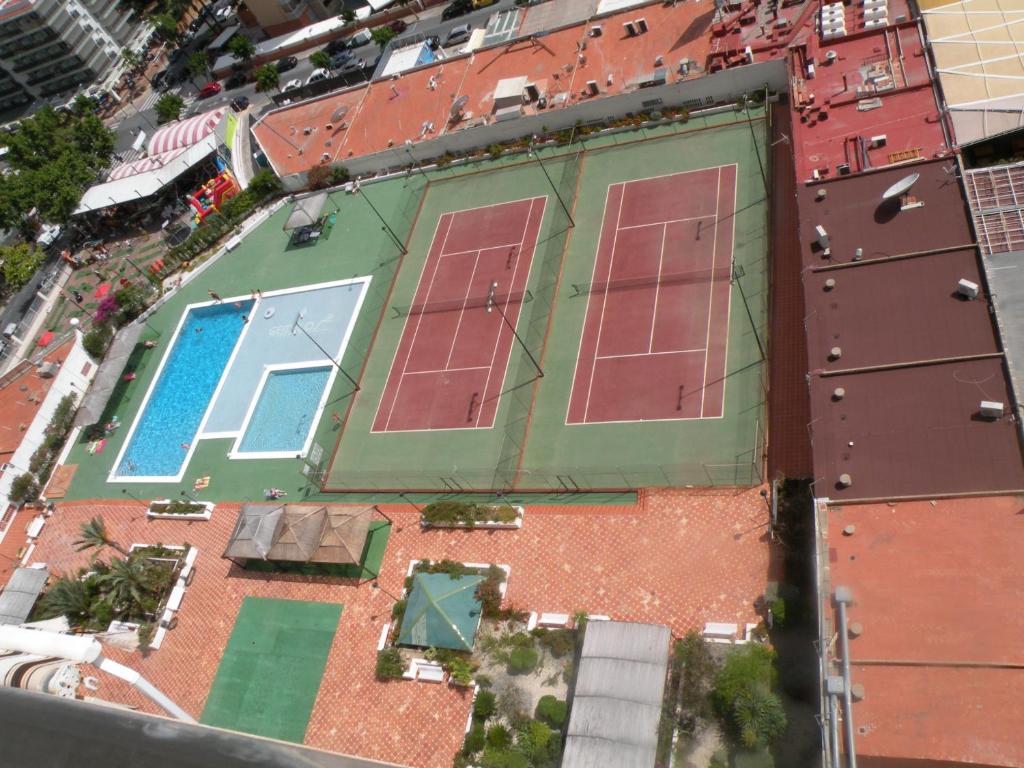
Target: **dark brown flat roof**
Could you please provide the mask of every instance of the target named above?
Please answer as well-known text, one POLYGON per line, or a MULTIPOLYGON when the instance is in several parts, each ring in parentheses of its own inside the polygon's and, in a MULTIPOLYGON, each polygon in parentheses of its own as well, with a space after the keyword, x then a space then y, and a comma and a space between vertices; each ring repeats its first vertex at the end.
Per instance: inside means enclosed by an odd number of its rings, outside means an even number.
POLYGON ((1010 395, 1001 357, 825 377, 813 376, 811 382, 811 433, 817 496, 843 500, 1015 491, 1024 489, 1024 471, 1016 423, 1010 417, 1010 395), (1007 415, 995 421, 978 416, 981 400, 1004 402, 1007 415), (853 485, 842 489, 837 482, 841 474, 849 474, 853 485), (842 400, 833 399, 836 386, 846 390, 842 400))
POLYGON ((802 187, 799 194, 800 216, 800 237, 806 267, 852 262, 856 249, 861 247, 863 260, 972 244, 974 240, 970 227, 967 208, 958 180, 946 170, 955 167, 949 159, 903 166, 889 170, 835 179, 829 182, 802 187), (913 172, 921 176, 910 191, 922 206, 900 212, 898 203, 882 203, 882 195, 890 186, 913 172), (822 225, 828 234, 831 253, 827 258, 816 244, 815 227, 822 225), (826 190, 826 197, 820 201, 816 198, 818 190, 826 190))
POLYGON ((837 370, 992 353, 1000 350, 987 300, 966 300, 956 293, 957 281, 963 278, 982 285, 976 252, 971 248, 934 255, 876 263, 863 263, 843 269, 806 273, 805 281, 807 313, 806 322, 810 370, 837 370), (829 351, 840 346, 841 357, 831 360, 829 351), (827 280, 835 280, 834 287, 826 287, 827 280))

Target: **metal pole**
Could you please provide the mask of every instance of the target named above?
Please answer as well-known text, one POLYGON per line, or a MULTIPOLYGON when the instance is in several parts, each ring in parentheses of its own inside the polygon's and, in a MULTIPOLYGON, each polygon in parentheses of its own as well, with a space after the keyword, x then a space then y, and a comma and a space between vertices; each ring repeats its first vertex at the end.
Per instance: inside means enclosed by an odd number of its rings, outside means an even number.
POLYGON ((380 585, 379 581, 375 580, 371 583, 371 587, 376 591, 380 591, 385 594, 395 602, 400 602, 400 598, 395 597, 394 595, 380 585))
POLYGON ((296 328, 302 332, 330 361, 345 378, 353 385, 355 392, 361 389, 359 385, 321 345, 299 324, 303 317, 301 312, 297 317, 293 326, 293 335, 296 328))
POLYGON ((575 223, 571 215, 569 210, 540 158, 539 150, 534 149, 531 144, 531 148, 528 153, 530 157, 534 157, 546 177, 568 220, 570 227, 575 227, 575 223))
POLYGON ((498 286, 498 282, 492 282, 487 298, 486 309, 488 313, 493 309, 496 309, 506 324, 512 332, 514 336, 527 355, 537 371, 539 377, 544 377, 544 373, 541 367, 529 349, 525 344, 499 305, 495 300, 495 293, 498 286))
POLYGON ((407 254, 408 252, 404 245, 391 228, 380 213, 365 194, 360 188, 360 194, 380 221, 383 227, 388 233, 403 255, 407 254))
POLYGON ((746 311, 759 350, 761 362, 766 360, 766 354, 755 324, 746 296, 739 278, 745 274, 741 267, 736 266, 733 269, 732 281, 739 289, 742 301, 746 311))
POLYGON ((417 162, 414 157, 411 151, 412 141, 407 141, 404 146, 412 164, 419 172, 423 176, 425 180, 429 182, 429 178, 421 166, 417 162))

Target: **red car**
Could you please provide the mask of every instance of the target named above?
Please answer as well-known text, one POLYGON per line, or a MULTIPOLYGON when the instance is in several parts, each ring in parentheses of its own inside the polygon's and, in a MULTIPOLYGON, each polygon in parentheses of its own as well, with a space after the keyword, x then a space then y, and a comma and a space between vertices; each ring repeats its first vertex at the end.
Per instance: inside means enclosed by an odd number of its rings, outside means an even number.
POLYGON ((204 99, 220 93, 222 89, 221 83, 214 81, 208 83, 202 87, 198 94, 198 98, 204 99))

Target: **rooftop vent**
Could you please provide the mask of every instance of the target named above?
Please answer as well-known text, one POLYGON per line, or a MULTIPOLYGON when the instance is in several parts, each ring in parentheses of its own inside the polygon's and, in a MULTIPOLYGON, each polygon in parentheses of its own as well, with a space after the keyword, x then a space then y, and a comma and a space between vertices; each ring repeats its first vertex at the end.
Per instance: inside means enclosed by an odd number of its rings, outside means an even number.
POLYGON ((836 280, 833 278, 827 278, 824 284, 825 291, 832 291, 836 286, 836 280))
POLYGON ((847 524, 842 530, 842 534, 845 536, 852 536, 856 531, 856 526, 853 524, 847 524))
POLYGON ((855 638, 861 636, 863 632, 863 625, 859 622, 854 622, 849 625, 848 629, 848 633, 850 637, 855 638))
POLYGON ((842 400, 845 396, 845 388, 841 387, 836 387, 833 391, 833 399, 837 401, 842 400))
POLYGON ((863 247, 859 247, 855 249, 853 260, 856 261, 860 261, 863 257, 863 247))
POLYGON ((964 278, 958 281, 957 286, 957 293, 962 296, 968 299, 976 299, 979 294, 979 286, 980 285, 964 278))
POLYGON ((852 697, 854 701, 860 701, 864 699, 865 695, 865 690, 862 684, 857 683, 852 685, 850 691, 852 697))
POLYGON ((53 361, 49 361, 41 365, 38 370, 38 378, 45 379, 53 378, 59 369, 59 364, 53 361))
POLYGON ((827 232, 822 225, 816 225, 815 230, 818 244, 823 248, 829 248, 829 237, 827 232))
POLYGON ((979 407, 981 416, 985 418, 996 419, 1002 417, 1004 413, 1004 405, 1002 402, 988 401, 982 400, 979 407))
POLYGON ((816 194, 816 199, 820 201, 826 199, 827 195, 827 190, 824 188, 819 188, 816 194))
POLYGON ((850 475, 846 473, 844 473, 839 476, 838 482, 841 487, 846 488, 850 487, 852 484, 852 479, 850 475))
POLYGON ((829 354, 829 359, 836 360, 842 357, 842 348, 839 346, 835 346, 830 349, 829 354))

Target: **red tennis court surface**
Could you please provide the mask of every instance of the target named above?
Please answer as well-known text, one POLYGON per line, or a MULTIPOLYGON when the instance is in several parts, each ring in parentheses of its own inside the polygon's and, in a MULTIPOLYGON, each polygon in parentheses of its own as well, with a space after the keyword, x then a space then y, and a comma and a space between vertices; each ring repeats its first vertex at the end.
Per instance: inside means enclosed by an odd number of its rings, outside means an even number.
POLYGON ((706 418, 722 417, 723 407, 736 185, 736 165, 716 167, 609 185, 592 283, 581 288, 589 297, 566 423, 570 424, 706 418))
POLYGON ((512 332, 497 310, 487 311, 486 300, 492 284, 497 282, 496 301, 513 327, 519 316, 547 198, 538 197, 444 214, 439 219, 373 424, 372 432, 478 428, 492 428, 514 339, 512 332))

